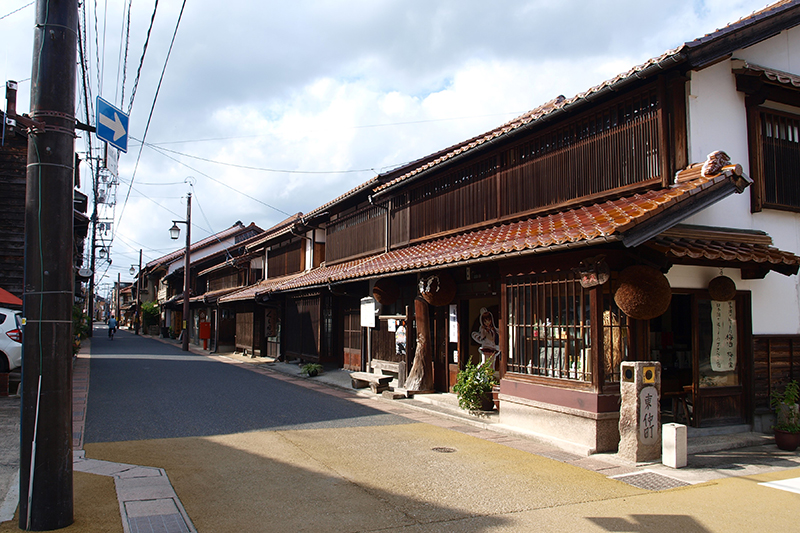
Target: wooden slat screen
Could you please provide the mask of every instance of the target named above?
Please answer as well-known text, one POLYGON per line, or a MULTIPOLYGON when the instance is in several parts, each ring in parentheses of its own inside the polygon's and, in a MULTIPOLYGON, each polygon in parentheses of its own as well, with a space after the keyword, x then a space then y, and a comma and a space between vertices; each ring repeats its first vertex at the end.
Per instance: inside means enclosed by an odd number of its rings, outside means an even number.
POLYGON ((761 127, 763 174, 764 206, 789 208, 795 210, 800 208, 800 154, 800 117, 771 111, 761 110, 761 127))
POLYGON ((341 218, 329 224, 326 231, 326 263, 330 264, 343 260, 382 251, 385 246, 385 220, 386 210, 378 206, 369 206, 350 215, 341 218))
POLYGON ((286 302, 286 327, 282 329, 286 336, 286 352, 292 356, 316 359, 320 356, 321 295, 303 297, 287 297, 286 302))
POLYGON ((214 279, 210 279, 208 282, 208 290, 212 291, 230 288, 238 287, 242 285, 242 280, 243 276, 241 272, 236 272, 214 279))
POLYGON ((572 273, 556 275, 515 276, 507 278, 506 285, 508 307, 508 372, 588 382, 592 380, 590 316, 590 292, 582 287, 572 273))
POLYGON ((254 324, 253 323, 254 317, 252 312, 236 312, 236 345, 237 349, 246 349, 252 353, 254 324))
POLYGON ((267 274, 270 278, 282 276, 298 272, 302 272, 305 268, 305 257, 303 241, 297 241, 284 246, 277 248, 270 249, 267 255, 268 267, 267 274))
POLYGON ((661 177, 659 148, 660 130, 657 91, 653 89, 617 103, 589 116, 585 116, 554 131, 549 131, 518 147, 517 152, 511 155, 518 164, 500 174, 501 216, 507 216, 535 208, 556 204, 661 177))
POLYGON ((362 334, 362 329, 360 323, 360 300, 355 298, 343 298, 342 307, 343 337, 343 344, 344 358, 343 365, 346 370, 361 370, 362 334))
POLYGON ((800 381, 800 335, 753 335, 754 377, 754 408, 762 410, 768 409, 770 394, 775 387, 781 388, 792 379, 800 381))

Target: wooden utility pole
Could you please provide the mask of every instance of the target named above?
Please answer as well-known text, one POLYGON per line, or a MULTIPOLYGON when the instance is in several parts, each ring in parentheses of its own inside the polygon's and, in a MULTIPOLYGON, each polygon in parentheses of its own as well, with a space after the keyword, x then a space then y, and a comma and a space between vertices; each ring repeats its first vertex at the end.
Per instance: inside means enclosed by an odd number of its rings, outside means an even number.
POLYGON ((30 116, 34 123, 29 132, 25 219, 25 282, 23 312, 25 318, 21 422, 21 452, 19 526, 24 530, 44 531, 65 528, 73 522, 72 387, 72 307, 74 302, 73 241, 73 214, 74 146, 76 86, 78 0, 37 0, 32 63, 30 116))
POLYGON ((135 334, 139 336, 139 328, 140 330, 142 316, 141 315, 141 280, 142 258, 142 249, 140 249, 139 256, 138 272, 136 280, 137 281, 136 290, 136 297, 135 320, 134 324, 135 334))

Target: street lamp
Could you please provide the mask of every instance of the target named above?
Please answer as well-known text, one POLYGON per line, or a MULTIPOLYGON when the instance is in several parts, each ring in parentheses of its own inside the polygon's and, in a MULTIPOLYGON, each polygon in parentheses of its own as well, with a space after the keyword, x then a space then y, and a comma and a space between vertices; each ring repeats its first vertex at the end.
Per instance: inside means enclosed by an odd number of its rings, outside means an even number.
POLYGON ((191 223, 191 193, 188 193, 187 202, 187 216, 185 221, 179 221, 173 220, 173 226, 169 229, 170 238, 174 240, 178 240, 180 233, 180 229, 177 224, 185 224, 187 228, 186 234, 184 276, 182 326, 183 331, 182 348, 183 351, 188 351, 189 343, 188 327, 189 307, 190 262, 190 245, 191 223))

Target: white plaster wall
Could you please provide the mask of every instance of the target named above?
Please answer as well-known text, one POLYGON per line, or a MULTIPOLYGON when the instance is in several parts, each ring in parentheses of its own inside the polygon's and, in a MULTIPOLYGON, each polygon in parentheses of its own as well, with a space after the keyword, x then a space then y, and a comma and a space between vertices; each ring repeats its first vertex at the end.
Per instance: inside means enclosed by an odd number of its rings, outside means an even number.
MULTIPOLYGON (((725 60, 700 71, 692 72, 688 86, 689 153, 691 162, 702 162, 713 150, 724 150, 734 162, 742 164, 746 173, 750 174, 747 138, 747 126, 744 94, 737 91, 730 60, 725 60)), ((792 334, 800 332, 800 287, 797 276, 786 276, 772 271, 763 280, 741 280, 739 270, 726 269, 725 274, 734 280, 739 289, 751 291, 753 308, 753 334, 792 334)), ((800 255, 800 214, 766 209, 760 213, 750 213, 750 191, 746 191, 742 194, 736 194, 689 218, 684 223, 692 224, 762 230, 772 236, 774 247, 800 255)), ((800 74, 800 29, 795 28, 743 50, 736 51, 732 56, 758 65, 800 74)), ((674 288, 705 288, 709 280, 719 274, 719 269, 676 266, 666 275, 674 288)))
MULTIPOLYGON (((753 334, 800 334, 800 296, 798 288, 797 276, 786 276, 772 271, 762 280, 743 280, 738 269, 725 268, 722 273, 733 280, 739 290, 751 291, 752 303, 753 334)), ((709 281, 720 274, 720 268, 675 265, 666 275, 672 289, 706 289, 709 281)))
MULTIPOLYGON (((193 262, 223 250, 233 245, 234 241, 232 237, 223 241, 214 243, 198 251, 192 251, 189 259, 193 262)), ((172 262, 169 266, 167 275, 174 273, 176 270, 181 269, 184 265, 184 259, 182 255, 178 260, 172 262)))

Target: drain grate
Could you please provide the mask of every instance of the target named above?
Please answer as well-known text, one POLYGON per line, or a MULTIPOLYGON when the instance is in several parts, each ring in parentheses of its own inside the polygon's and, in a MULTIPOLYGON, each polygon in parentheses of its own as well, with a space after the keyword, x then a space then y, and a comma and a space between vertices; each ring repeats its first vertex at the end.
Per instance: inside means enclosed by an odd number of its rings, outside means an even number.
POLYGON ((690 485, 688 483, 666 476, 653 472, 646 471, 641 473, 628 474, 616 476, 612 476, 612 479, 616 479, 633 486, 647 490, 658 491, 681 487, 690 485))
POLYGON ((435 447, 431 450, 440 453, 452 453, 456 452, 456 449, 448 447, 435 447))

